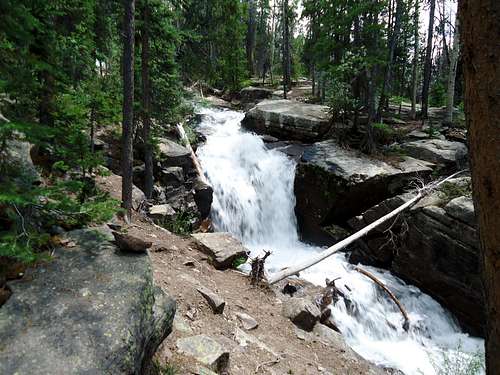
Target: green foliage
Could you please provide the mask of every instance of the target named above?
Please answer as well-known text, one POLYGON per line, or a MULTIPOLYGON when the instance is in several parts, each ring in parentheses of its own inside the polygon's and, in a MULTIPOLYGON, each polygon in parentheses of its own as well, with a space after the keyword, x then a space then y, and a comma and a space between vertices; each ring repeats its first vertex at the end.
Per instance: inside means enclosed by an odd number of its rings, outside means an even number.
POLYGON ((175 365, 169 364, 162 365, 159 361, 155 361, 153 362, 154 370, 153 368, 153 373, 159 375, 174 375, 179 374, 179 370, 178 369, 175 365))
POLYGON ((460 183, 444 182, 439 188, 439 192, 442 198, 447 202, 459 197, 463 196, 468 197, 472 197, 472 186, 470 182, 466 184, 460 183))
POLYGON ((441 107, 445 105, 446 103, 446 99, 447 95, 445 86, 442 82, 438 80, 432 84, 429 94, 429 105, 435 107, 441 107))
POLYGON ((242 82, 247 76, 244 46, 245 31, 244 12, 243 2, 236 0, 189 0, 183 9, 182 16, 183 44, 180 50, 180 58, 184 71, 192 81, 202 80, 214 86, 231 91, 238 91, 242 86, 242 82))
POLYGON ((193 230, 193 226, 196 221, 196 216, 192 213, 187 211, 183 211, 177 213, 174 217, 170 219, 166 219, 161 225, 168 230, 176 234, 181 235, 187 235, 191 234, 193 230))
POLYGON ((242 265, 246 263, 247 259, 246 257, 240 257, 242 256, 235 258, 232 264, 232 267, 236 269, 240 267, 242 265))
POLYGON ((352 113, 356 106, 356 101, 352 94, 350 86, 344 82, 336 79, 335 74, 330 81, 330 85, 328 86, 327 97, 327 104, 330 108, 330 112, 334 122, 346 122, 348 118, 352 113))

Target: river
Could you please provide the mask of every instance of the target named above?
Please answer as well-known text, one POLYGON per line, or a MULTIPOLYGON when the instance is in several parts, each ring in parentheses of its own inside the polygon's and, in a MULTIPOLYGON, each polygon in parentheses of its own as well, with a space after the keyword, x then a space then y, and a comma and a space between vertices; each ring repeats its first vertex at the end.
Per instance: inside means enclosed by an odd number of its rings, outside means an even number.
MULTIPOLYGON (((485 373, 481 368, 475 371, 475 367, 482 367, 484 352, 484 340, 470 336, 462 331, 453 316, 437 302, 417 288, 407 284, 387 271, 367 266, 362 266, 377 277, 396 295, 407 311, 411 322, 409 331, 402 330, 403 317, 393 302, 369 279, 354 270, 354 266, 347 261, 345 254, 338 254, 301 273, 302 278, 324 287, 326 279, 340 278, 336 285, 353 302, 349 309, 342 298, 332 309, 333 317, 349 345, 363 357, 379 365, 399 369, 408 375, 419 374, 466 374, 485 373)), ((212 218, 216 230, 231 233, 242 241, 254 256, 263 254, 263 250, 271 250, 272 254, 267 263, 267 271, 271 273, 283 267, 292 265, 323 249, 302 243, 299 238, 294 210, 295 204, 294 188, 295 162, 277 150, 268 150, 260 137, 242 129, 241 124, 244 114, 240 112, 207 108, 198 108, 201 119, 198 128, 207 138, 206 142, 198 149, 197 153, 205 173, 214 190, 212 218)))

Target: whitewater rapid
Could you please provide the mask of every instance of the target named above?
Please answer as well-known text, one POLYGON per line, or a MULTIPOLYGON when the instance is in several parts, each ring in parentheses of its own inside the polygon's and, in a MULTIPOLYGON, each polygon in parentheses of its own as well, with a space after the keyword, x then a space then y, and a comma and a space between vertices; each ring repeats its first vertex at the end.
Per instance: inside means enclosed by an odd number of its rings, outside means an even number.
MULTIPOLYGON (((207 138, 205 144, 198 148, 197 153, 204 171, 214 190, 214 198, 212 208, 212 219, 216 230, 231 233, 242 241, 254 256, 262 254, 263 250, 271 250, 272 254, 267 263, 269 273, 300 262, 312 253, 324 250, 300 242, 294 210, 295 204, 294 190, 295 162, 277 150, 268 150, 260 137, 242 129, 241 124, 244 114, 240 112, 205 108, 201 108, 197 111, 201 118, 198 128, 207 138)), ((415 287, 407 284, 387 271, 367 266, 362 266, 378 277, 397 297, 408 312, 411 324, 409 332, 405 332, 402 327, 403 319, 399 310, 373 282, 354 270, 354 266, 348 263, 345 254, 338 254, 301 273, 301 277, 318 285, 325 286, 325 279, 341 278, 335 285, 354 302, 349 310, 342 299, 331 309, 335 320, 349 345, 363 357, 379 365, 399 369, 408 375, 419 374, 469 374, 472 367, 481 366, 484 354, 484 341, 463 333, 451 314, 438 303, 415 287)))

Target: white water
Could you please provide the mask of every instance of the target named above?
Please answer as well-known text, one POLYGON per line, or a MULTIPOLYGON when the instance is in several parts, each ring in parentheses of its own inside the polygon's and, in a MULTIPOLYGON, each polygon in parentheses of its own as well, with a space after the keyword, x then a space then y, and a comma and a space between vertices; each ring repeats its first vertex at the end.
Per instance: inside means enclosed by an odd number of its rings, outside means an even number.
MULTIPOLYGON (((295 201, 293 189, 295 163, 278 151, 268 151, 260 137, 242 130, 240 124, 244 114, 238 112, 209 109, 199 109, 202 119, 199 129, 207 136, 206 144, 199 148, 198 155, 203 168, 214 190, 212 216, 216 230, 229 232, 239 238, 252 252, 254 256, 262 254, 262 250, 272 250, 272 254, 267 263, 269 272, 291 265, 322 249, 299 242, 294 211, 295 201)), ((406 374, 466 374, 469 358, 475 358, 484 351, 484 340, 470 337, 462 332, 450 314, 435 301, 415 287, 408 285, 385 270, 362 266, 373 273, 391 289, 408 311, 411 323, 410 332, 405 332, 402 328, 403 318, 394 303, 370 280, 353 270, 353 265, 348 263, 344 254, 338 254, 303 272, 301 276, 314 283, 324 286, 325 278, 341 278, 336 284, 353 302, 354 307, 348 311, 342 299, 332 310, 336 322, 350 346, 361 355, 377 364, 399 369, 406 374)))

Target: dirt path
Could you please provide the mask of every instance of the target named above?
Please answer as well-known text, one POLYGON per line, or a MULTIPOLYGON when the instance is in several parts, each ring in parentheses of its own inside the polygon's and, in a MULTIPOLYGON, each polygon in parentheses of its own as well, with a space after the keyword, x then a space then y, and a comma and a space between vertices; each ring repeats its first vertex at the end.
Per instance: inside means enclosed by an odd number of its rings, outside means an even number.
POLYGON ((136 220, 135 224, 127 229, 128 233, 150 240, 154 243, 150 253, 153 263, 155 280, 159 286, 177 300, 177 313, 173 332, 164 343, 157 355, 161 364, 174 367, 178 374, 203 373, 196 369, 198 364, 189 357, 179 354, 176 343, 179 338, 203 334, 215 339, 230 352, 229 374, 373 374, 384 372, 354 354, 341 340, 334 342, 297 329, 288 319, 282 316, 282 302, 274 291, 263 287, 250 287, 248 278, 237 270, 218 271, 207 263, 207 257, 197 249, 196 243, 188 238, 183 238, 159 229, 144 221, 136 220), (224 313, 216 316, 195 288, 203 286, 220 295, 226 302, 224 313), (253 317, 260 324, 254 331, 244 331, 235 313, 239 312, 243 312, 253 317))

